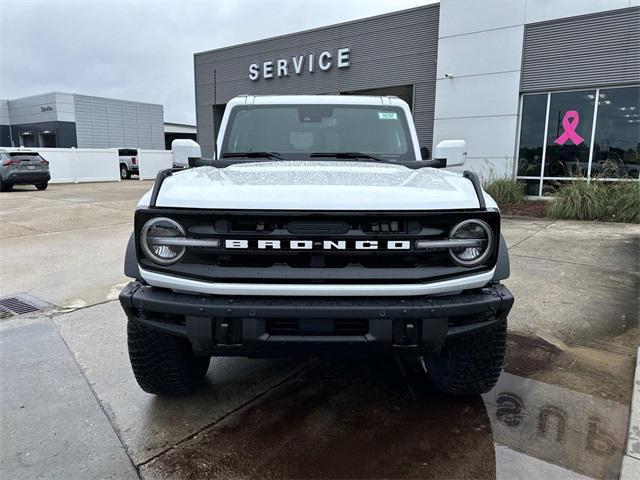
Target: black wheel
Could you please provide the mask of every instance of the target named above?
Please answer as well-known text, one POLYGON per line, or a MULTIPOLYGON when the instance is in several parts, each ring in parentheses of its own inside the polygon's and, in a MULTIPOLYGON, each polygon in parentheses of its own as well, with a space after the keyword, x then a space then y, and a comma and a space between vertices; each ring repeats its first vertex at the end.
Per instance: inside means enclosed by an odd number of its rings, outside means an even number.
POLYGON ((210 361, 210 357, 199 357, 194 354, 189 342, 185 339, 158 332, 134 321, 129 321, 127 329, 128 337, 128 349, 133 372, 140 387, 145 391, 152 394, 181 395, 191 393, 203 380, 207 372, 210 361))
POLYGON ((131 171, 129 170, 125 164, 121 164, 120 167, 120 173, 121 179, 130 179, 131 175, 131 171))
POLYGON ((434 357, 425 358, 425 364, 434 385, 443 393, 455 395, 476 395, 488 392, 495 386, 503 366, 506 349, 506 338, 507 322, 505 318, 498 323, 477 333, 458 337, 447 340, 440 354, 434 357))
POLYGON ((13 185, 2 180, 1 176, 0 178, 0 192, 6 192, 11 190, 12 189, 13 185))
POLYGON ((48 186, 48 183, 40 183, 42 184, 37 184, 35 185, 38 191, 39 190, 46 190, 48 186))

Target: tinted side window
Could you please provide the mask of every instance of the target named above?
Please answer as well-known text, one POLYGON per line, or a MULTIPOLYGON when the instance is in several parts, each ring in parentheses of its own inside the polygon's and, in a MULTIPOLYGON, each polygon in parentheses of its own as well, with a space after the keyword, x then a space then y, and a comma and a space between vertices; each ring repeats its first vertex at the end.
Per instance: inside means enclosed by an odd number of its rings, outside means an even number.
POLYGON ((539 176, 541 172, 542 159, 547 98, 547 94, 540 94, 538 95, 527 95, 523 97, 522 118, 520 137, 520 143, 517 174, 520 176, 539 176))
POLYGON ((609 177, 617 178, 624 177, 639 178, 640 166, 640 87, 631 87, 629 88, 601 89, 600 94, 594 143, 594 153, 592 163, 592 176, 609 177))

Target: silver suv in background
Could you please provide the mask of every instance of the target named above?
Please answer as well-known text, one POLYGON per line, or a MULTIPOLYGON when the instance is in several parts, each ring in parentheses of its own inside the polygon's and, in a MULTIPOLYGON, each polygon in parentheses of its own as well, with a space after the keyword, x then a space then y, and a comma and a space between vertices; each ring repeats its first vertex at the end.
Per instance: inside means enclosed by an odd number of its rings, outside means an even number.
POLYGON ((132 174, 137 175, 139 174, 138 155, 138 151, 135 149, 119 149, 118 152, 119 156, 119 160, 120 172, 121 179, 129 179, 132 174))
POLYGON ((36 151, 12 151, 0 150, 0 191, 10 191, 15 184, 25 184, 34 185, 39 190, 46 190, 50 178, 49 162, 43 158, 36 151))

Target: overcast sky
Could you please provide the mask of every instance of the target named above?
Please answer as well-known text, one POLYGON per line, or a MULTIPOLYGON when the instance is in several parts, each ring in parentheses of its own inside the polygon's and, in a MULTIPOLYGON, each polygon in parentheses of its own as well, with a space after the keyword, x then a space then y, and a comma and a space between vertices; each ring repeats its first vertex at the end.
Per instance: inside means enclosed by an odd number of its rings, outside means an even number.
POLYGON ((59 91, 162 104, 167 122, 195 123, 193 67, 193 53, 421 5, 434 0, 248 0, 172 1, 154 0, 126 1, 0 0, 0 98, 10 99, 52 91, 59 91))

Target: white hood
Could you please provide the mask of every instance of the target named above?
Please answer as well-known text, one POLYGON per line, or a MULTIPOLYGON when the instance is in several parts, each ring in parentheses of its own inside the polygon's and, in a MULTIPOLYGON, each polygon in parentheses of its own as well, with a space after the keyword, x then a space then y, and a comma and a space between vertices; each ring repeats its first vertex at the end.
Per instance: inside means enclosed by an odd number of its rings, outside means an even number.
MULTIPOLYGON (((458 174, 433 168, 412 169, 399 165, 365 162, 333 161, 276 161, 272 162, 237 164, 222 169, 210 167, 199 167, 178 172, 165 179, 155 204, 160 207, 195 208, 209 209, 346 211, 363 210, 377 211, 434 210, 477 208, 479 204, 472 183, 458 174)), ((495 202, 485 193, 485 200, 488 208, 496 208, 495 202)), ((140 206, 148 205, 150 193, 141 198, 140 206)))

